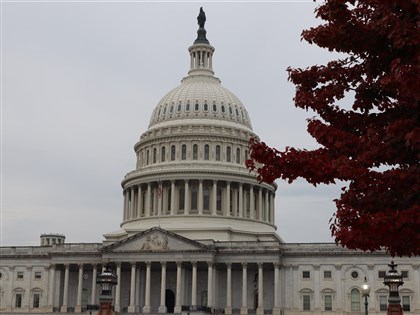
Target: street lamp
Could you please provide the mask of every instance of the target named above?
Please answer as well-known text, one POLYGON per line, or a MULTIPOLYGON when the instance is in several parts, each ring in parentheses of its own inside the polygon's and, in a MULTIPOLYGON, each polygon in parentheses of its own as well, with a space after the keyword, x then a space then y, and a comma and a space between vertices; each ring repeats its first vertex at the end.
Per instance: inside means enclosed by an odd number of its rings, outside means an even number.
POLYGON ((110 271, 109 266, 106 265, 102 273, 97 276, 97 284, 101 285, 101 293, 99 298, 100 304, 98 315, 110 315, 114 314, 112 310, 112 287, 117 284, 117 277, 110 271))
POLYGON ((389 294, 388 303, 387 314, 402 314, 401 301, 398 290, 399 286, 403 285, 404 281, 402 275, 399 274, 397 270, 395 270, 396 265, 393 260, 390 265, 387 265, 391 268, 387 274, 384 278, 384 284, 389 287, 389 294))
POLYGON ((367 278, 365 276, 364 278, 364 282, 361 287, 362 295, 365 299, 365 304, 364 302, 365 308, 365 315, 368 315, 368 299, 370 291, 371 288, 367 282, 367 278))

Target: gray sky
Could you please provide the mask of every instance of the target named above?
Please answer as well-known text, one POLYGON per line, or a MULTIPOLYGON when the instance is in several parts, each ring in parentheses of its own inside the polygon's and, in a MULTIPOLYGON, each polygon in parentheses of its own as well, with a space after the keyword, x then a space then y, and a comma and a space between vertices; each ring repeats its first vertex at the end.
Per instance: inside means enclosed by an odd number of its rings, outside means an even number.
MULTIPOLYGON (((198 11, 203 6, 207 16, 206 28, 209 41, 216 49, 213 59, 213 67, 222 84, 240 98, 250 114, 254 131, 267 143, 280 149, 288 146, 315 148, 316 144, 306 131, 306 119, 314 115, 293 106, 294 87, 287 79, 286 67, 303 67, 324 63, 334 57, 328 52, 299 40, 302 30, 322 23, 314 18, 313 12, 317 4, 310 0, 286 2, 182 2, 2 2, 2 144, 1 245, 38 245, 41 233, 65 233, 67 242, 101 242, 102 234, 119 229, 122 216, 122 189, 120 183, 124 175, 135 168, 134 144, 147 129, 152 111, 164 94, 178 85, 189 69, 189 54, 187 50, 196 38, 198 11)), ((331 242, 328 220, 335 210, 333 199, 339 196, 339 187, 323 186, 316 188, 300 180, 290 185, 280 181, 276 197, 276 221, 279 235, 287 242, 331 242)))

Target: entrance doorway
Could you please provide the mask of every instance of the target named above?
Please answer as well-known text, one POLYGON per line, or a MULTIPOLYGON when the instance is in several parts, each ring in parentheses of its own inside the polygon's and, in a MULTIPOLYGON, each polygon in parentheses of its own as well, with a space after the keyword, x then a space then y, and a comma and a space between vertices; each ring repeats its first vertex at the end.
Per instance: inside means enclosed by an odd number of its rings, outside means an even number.
POLYGON ((165 299, 165 305, 167 309, 167 313, 174 313, 175 301, 175 294, 173 290, 168 289, 166 290, 165 299))

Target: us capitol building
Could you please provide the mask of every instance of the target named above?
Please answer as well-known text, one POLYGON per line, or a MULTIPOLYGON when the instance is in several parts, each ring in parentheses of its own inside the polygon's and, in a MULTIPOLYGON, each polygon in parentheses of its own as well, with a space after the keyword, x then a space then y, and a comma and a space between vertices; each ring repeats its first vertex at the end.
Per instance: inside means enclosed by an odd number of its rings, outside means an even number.
MULTIPOLYGON (((125 176, 122 182, 123 194, 123 218, 118 231, 105 234, 103 243, 66 243, 64 234, 42 234, 39 247, 1 247, 0 276, 0 313, 87 313, 87 305, 98 304, 99 293, 96 278, 105 264, 110 264, 118 278, 118 284, 114 289, 114 305, 116 313, 177 313, 212 312, 218 314, 270 314, 285 315, 308 314, 363 314, 364 306, 360 288, 366 279, 372 290, 368 299, 370 314, 386 314, 388 289, 383 283, 391 258, 383 252, 368 253, 341 248, 331 243, 313 243, 287 244, 276 234, 275 217, 275 184, 257 183, 255 175, 244 166, 248 153, 248 139, 255 136, 248 112, 237 96, 221 85, 213 70, 214 47, 209 44, 204 27, 205 16, 202 10, 199 16, 198 37, 188 49, 190 56, 190 68, 180 85, 167 93, 156 106, 151 116, 149 128, 134 146, 136 157, 136 168, 125 176)), ((420 314, 420 258, 397 258, 398 270, 405 278, 400 293, 404 312, 408 314, 420 314)))

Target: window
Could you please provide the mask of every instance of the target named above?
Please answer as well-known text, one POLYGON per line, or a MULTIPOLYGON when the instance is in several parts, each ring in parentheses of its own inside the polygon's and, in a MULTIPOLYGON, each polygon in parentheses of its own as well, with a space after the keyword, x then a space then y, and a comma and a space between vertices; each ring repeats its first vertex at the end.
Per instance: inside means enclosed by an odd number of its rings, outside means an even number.
POLYGON ((311 278, 310 277, 310 271, 303 271, 302 274, 302 278, 307 279, 311 278))
POLYGON ((204 210, 208 210, 211 208, 209 207, 210 201, 210 191, 208 187, 205 187, 203 191, 203 208, 204 210))
POLYGON ((171 161, 175 161, 176 153, 176 149, 175 145, 172 145, 171 148, 171 161))
POLYGON ((382 312, 386 312, 387 310, 387 296, 385 295, 381 295, 380 297, 379 295, 379 299, 380 311, 382 312))
POLYGON ((236 151, 236 163, 239 164, 241 163, 240 154, 240 148, 237 148, 236 151))
POLYGON ((180 112, 182 108, 181 102, 180 104, 179 102, 177 109, 178 112, 180 112))
POLYGON ((185 191, 184 187, 182 187, 179 189, 179 193, 178 200, 179 198, 178 208, 179 210, 183 210, 184 209, 185 201, 185 191))
POLYGON ((156 163, 157 159, 157 150, 155 147, 153 150, 153 163, 156 163))
POLYGON ((195 144, 193 146, 193 160, 197 160, 198 158, 198 146, 199 145, 195 144))
POLYGON ((34 293, 33 298, 33 308, 39 308, 40 306, 40 294, 38 293, 34 293))
POLYGON ((222 113, 225 113, 225 107, 222 103, 221 108, 222 113))
POLYGON ((354 312, 359 312, 360 310, 360 292, 356 289, 352 289, 351 292, 351 311, 354 312))
POLYGON ((305 311, 309 311, 311 310, 310 303, 310 295, 304 295, 302 296, 303 300, 303 310, 305 311))
POLYGON ((226 160, 227 162, 231 162, 231 148, 229 145, 226 149, 226 160))
POLYGON ((324 296, 324 307, 325 311, 332 311, 332 295, 328 295, 330 294, 324 296))
POLYGON ((181 158, 182 160, 186 160, 187 148, 185 144, 182 145, 181 154, 181 158))
POLYGON ((234 114, 233 113, 231 106, 228 106, 230 115, 234 114))
POLYGON ((221 152, 220 145, 216 145, 216 161, 220 161, 220 154, 221 152))
POLYGON ((204 111, 206 111, 207 113, 208 109, 208 104, 206 103, 204 103, 204 111))
POLYGON ((170 108, 170 113, 173 113, 174 105, 172 104, 170 108))
POLYGON ((195 111, 199 111, 199 105, 197 101, 195 104, 195 109, 194 107, 195 111))
POLYGON ((22 306, 22 293, 16 293, 15 298, 15 307, 17 308, 21 308, 22 306))
POLYGON ((42 273, 40 271, 36 271, 34 274, 34 278, 37 279, 41 279, 42 277, 42 273))
POLYGON ((402 303, 403 311, 406 312, 410 312, 410 296, 402 296, 402 303))
POLYGON ((209 160, 209 145, 206 144, 204 147, 204 158, 205 160, 209 160))
POLYGON ((217 112, 217 107, 215 103, 213 103, 213 112, 217 112))
POLYGON ((353 279, 357 279, 359 275, 357 271, 353 271, 352 273, 351 271, 351 276, 353 279))
POLYGON ((219 187, 217 190, 216 206, 216 210, 218 211, 221 211, 222 205, 221 207, 222 203, 222 191, 219 187))
POLYGON ((331 271, 324 271, 324 279, 331 279, 332 278, 332 274, 331 271))
POLYGON ((161 162, 165 162, 166 148, 164 145, 161 149, 161 162))
POLYGON ((19 280, 23 280, 24 278, 24 272, 20 271, 18 271, 17 274, 17 279, 19 280))
POLYGON ((378 278, 380 278, 380 279, 385 277, 386 273, 385 271, 378 271, 378 278))
POLYGON ((409 272, 407 271, 401 271, 401 275, 402 277, 407 279, 409 275, 409 272))
POLYGON ((146 165, 149 165, 149 150, 147 150, 146 153, 146 165))
POLYGON ((198 197, 197 199, 198 192, 197 194, 197 187, 192 187, 191 190, 191 208, 192 210, 196 210, 198 209, 197 204, 198 204, 197 201, 198 197))
POLYGON ((189 100, 186 105, 186 112, 189 112, 190 110, 190 105, 189 100))

